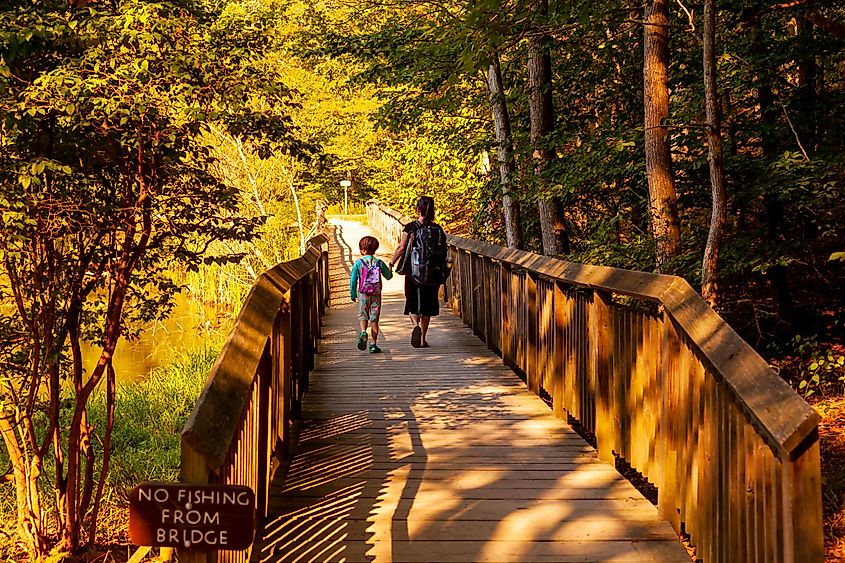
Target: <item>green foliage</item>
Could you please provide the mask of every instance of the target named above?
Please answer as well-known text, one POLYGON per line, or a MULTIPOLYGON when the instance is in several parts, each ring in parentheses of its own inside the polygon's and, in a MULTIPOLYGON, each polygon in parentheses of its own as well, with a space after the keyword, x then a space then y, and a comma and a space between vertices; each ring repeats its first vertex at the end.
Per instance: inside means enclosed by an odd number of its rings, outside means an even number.
MULTIPOLYGON (((376 173, 365 177, 380 198, 405 211, 423 183, 437 183, 425 175, 464 174, 465 187, 446 190, 447 206, 472 219, 453 226, 493 242, 503 242, 501 195, 494 179, 479 174, 475 164, 486 151, 495 163, 495 144, 483 77, 492 52, 500 54, 518 161, 513 193, 523 208, 522 225, 529 250, 540 248, 534 202, 553 196, 562 202, 574 259, 645 270, 654 268, 654 242, 650 233, 643 147, 642 40, 641 7, 607 2, 551 2, 542 29, 551 35, 552 82, 556 118, 554 130, 545 141, 558 158, 538 179, 533 169, 525 75, 527 35, 532 25, 525 5, 504 0, 465 3, 420 2, 355 3, 361 14, 349 16, 347 25, 328 26, 325 43, 311 50, 343 60, 353 58, 362 69, 354 79, 376 89, 382 103, 376 121, 393 135, 393 158, 381 154, 376 173), (405 147, 420 153, 416 159, 405 156, 405 147), (431 151, 435 138, 444 151, 431 151)), ((763 8, 730 2, 720 4, 717 47, 729 213, 720 265, 725 288, 752 279, 764 283, 782 271, 815 285, 837 275, 819 256, 837 258, 843 242, 842 155, 843 121, 840 109, 845 89, 843 38, 828 27, 810 24, 804 4, 763 8)), ((703 127, 704 99, 701 71, 700 14, 674 7, 671 16, 671 117, 666 124, 671 137, 683 235, 683 252, 672 268, 696 284, 710 220, 710 184, 703 127)), ((840 7, 824 7, 812 17, 841 22, 845 14, 840 7)))
MULTIPOLYGON (((121 337, 135 337, 142 324, 167 314, 177 287, 171 273, 181 267, 193 272, 206 262, 225 264, 235 260, 269 215, 242 212, 242 191, 215 173, 219 157, 203 138, 210 128, 249 142, 254 153, 266 160, 274 151, 290 159, 307 158, 313 148, 297 138, 288 112, 293 102, 275 66, 266 64, 267 32, 275 23, 271 7, 251 2, 206 3, 200 0, 165 2, 125 0, 113 3, 93 3, 84 8, 60 2, 6 2, 0 8, 0 204, 0 301, 2 305, 0 353, 9 377, 0 382, 1 415, 10 425, 35 429, 36 436, 6 441, 13 459, 66 455, 65 474, 55 481, 58 497, 68 494, 60 483, 66 478, 70 488, 90 487, 96 461, 80 455, 90 429, 100 433, 104 427, 80 425, 92 388, 112 377, 106 366, 121 337), (82 340, 102 347, 102 360, 91 373, 85 373, 77 350, 82 340), (18 400, 22 397, 43 397, 49 404, 18 400), (44 430, 57 423, 54 439, 44 430)), ((60 550, 76 551, 89 506, 83 504, 60 532, 60 550)), ((30 551, 37 558, 54 532, 41 527, 42 515, 28 517, 30 551)), ((15 464, 15 479, 24 480, 25 465, 15 464)))
MULTIPOLYGON (((803 347, 811 345, 812 349, 807 360, 801 362, 798 372, 797 386, 806 398, 818 393, 823 394, 834 392, 841 394, 845 386, 845 355, 838 353, 831 349, 827 349, 818 346, 815 337, 805 342, 803 347)), ((800 342, 802 338, 796 337, 795 342, 800 342)))

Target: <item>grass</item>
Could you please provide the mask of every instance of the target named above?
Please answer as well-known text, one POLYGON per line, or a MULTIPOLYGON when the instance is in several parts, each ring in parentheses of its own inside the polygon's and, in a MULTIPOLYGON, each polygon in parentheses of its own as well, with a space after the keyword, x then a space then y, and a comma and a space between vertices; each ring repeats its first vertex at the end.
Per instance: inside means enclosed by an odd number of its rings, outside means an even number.
MULTIPOLYGON (((130 491, 141 481, 174 481, 178 480, 181 431, 201 391, 222 344, 221 336, 207 342, 204 348, 186 353, 182 358, 169 365, 154 369, 145 380, 119 386, 116 395, 116 417, 112 440, 111 467, 104 495, 99 524, 99 541, 111 544, 128 544, 128 500, 130 491)), ((0 487, 0 561, 19 561, 21 556, 15 532, 14 492, 10 483, 0 487)), ((90 422, 100 429, 105 425, 105 396, 101 393, 91 399, 89 412, 90 422)), ((42 498, 47 504, 52 501, 50 466, 44 469, 42 498)), ((4 449, 0 456, 8 466, 4 449)))

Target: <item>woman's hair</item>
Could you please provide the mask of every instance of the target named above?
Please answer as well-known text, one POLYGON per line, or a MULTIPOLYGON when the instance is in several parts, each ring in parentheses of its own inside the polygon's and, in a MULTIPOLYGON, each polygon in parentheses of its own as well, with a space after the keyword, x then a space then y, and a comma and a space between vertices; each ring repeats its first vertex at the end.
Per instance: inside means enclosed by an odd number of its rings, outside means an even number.
POLYGON ((419 214, 424 220, 424 222, 434 222, 435 218, 435 206, 433 197, 427 196, 421 196, 416 205, 416 209, 419 214))
POLYGON ((370 236, 366 236, 359 240, 359 248, 362 253, 369 255, 374 255, 378 249, 380 244, 378 240, 374 237, 370 236))

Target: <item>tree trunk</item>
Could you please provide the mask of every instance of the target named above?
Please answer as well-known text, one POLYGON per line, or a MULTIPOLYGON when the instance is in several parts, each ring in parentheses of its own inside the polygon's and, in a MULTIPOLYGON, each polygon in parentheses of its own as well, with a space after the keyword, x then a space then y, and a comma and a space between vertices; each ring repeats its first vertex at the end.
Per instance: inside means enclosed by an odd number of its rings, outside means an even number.
POLYGON ((493 53, 492 60, 488 70, 488 93, 491 106, 498 148, 498 157, 507 245, 509 248, 522 249, 523 245, 519 203, 511 196, 514 167, 514 162, 511 127, 508 109, 504 93, 503 80, 498 53, 493 53))
POLYGON ((669 92, 668 71, 669 61, 668 38, 668 3, 664 0, 654 0, 646 4, 644 18, 644 135, 646 170, 649 192, 649 203, 653 234, 656 246, 656 269, 660 272, 666 271, 669 260, 680 254, 680 225, 677 198, 668 133, 663 122, 669 115, 669 92))
MULTIPOLYGON (((546 184, 543 174, 553 159, 553 153, 548 144, 548 135, 552 132, 554 125, 554 112, 552 100, 551 61, 550 53, 551 39, 546 33, 535 32, 530 34, 528 44, 528 76, 530 96, 530 137, 535 165, 534 170, 541 192, 541 196, 538 201, 538 210, 541 228, 543 251, 544 255, 557 255, 569 252, 562 206, 558 200, 542 193, 546 184)), ((548 13, 548 0, 534 0, 531 9, 536 23, 543 23, 548 13)))
POLYGON ((713 308, 718 304, 718 259, 727 214, 723 151, 721 132, 721 119, 717 93, 717 77, 715 51, 716 23, 714 0, 704 0, 703 43, 703 64, 704 86, 707 126, 708 163, 711 182, 712 203, 711 220, 702 265, 702 295, 713 308))

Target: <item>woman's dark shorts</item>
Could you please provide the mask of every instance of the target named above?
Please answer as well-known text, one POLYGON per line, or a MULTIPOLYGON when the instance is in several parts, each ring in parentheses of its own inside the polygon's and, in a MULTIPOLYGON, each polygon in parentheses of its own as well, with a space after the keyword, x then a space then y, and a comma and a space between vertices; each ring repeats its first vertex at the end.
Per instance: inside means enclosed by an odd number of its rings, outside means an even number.
POLYGON ((439 286, 420 286, 415 283, 411 275, 405 275, 405 295, 406 299, 405 304, 404 314, 413 314, 431 317, 439 315, 439 286))

